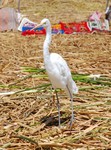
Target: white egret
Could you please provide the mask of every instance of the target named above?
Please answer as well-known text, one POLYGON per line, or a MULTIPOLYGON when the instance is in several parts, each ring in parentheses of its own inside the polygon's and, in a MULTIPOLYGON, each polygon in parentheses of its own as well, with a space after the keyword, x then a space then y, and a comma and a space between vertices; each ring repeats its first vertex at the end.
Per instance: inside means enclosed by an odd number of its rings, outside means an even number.
MULTIPOLYGON (((64 89, 70 98, 71 102, 71 108, 72 112, 71 119, 71 125, 70 123, 71 127, 74 119, 73 106, 73 93, 78 93, 78 88, 72 78, 70 70, 66 62, 59 54, 55 53, 50 53, 49 50, 49 46, 51 42, 51 24, 49 20, 45 18, 45 19, 42 20, 41 23, 34 27, 32 30, 38 27, 42 26, 46 28, 46 37, 43 46, 43 53, 45 68, 47 72, 49 78, 51 82, 52 86, 55 90, 55 92, 57 87, 58 88, 64 89)), ((60 105, 58 97, 58 96, 56 91, 57 102, 58 111, 59 123, 59 128, 60 126, 60 105)))

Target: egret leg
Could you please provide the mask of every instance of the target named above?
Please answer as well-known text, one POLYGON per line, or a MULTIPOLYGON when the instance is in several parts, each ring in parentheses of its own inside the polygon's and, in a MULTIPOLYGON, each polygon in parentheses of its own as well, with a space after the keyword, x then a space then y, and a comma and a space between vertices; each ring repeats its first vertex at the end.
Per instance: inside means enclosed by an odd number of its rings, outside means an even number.
POLYGON ((52 98, 50 100, 50 106, 53 106, 51 105, 55 103, 55 102, 54 89, 51 85, 52 98))
POLYGON ((57 101, 58 114, 59 124, 59 128, 60 126, 60 104, 58 96, 57 91, 55 90, 57 101))
POLYGON ((68 86, 66 86, 70 96, 71 104, 71 110, 72 114, 71 117, 70 126, 72 129, 72 125, 74 120, 74 116, 73 103, 73 97, 70 91, 68 86))

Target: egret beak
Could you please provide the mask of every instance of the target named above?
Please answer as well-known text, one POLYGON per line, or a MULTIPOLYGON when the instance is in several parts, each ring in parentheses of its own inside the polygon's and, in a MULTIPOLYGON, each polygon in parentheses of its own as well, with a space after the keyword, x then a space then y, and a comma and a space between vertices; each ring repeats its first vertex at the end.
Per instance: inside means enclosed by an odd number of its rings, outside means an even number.
POLYGON ((36 28, 38 28, 42 26, 44 24, 42 23, 38 24, 37 24, 36 28))
POLYGON ((42 26, 43 24, 44 23, 39 23, 41 24, 37 24, 34 28, 30 29, 33 30, 42 26))

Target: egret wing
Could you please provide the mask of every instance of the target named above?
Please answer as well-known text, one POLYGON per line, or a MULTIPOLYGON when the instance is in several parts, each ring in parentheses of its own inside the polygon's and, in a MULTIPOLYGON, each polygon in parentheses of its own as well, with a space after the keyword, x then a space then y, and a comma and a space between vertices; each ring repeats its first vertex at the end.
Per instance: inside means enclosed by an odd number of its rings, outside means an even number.
POLYGON ((70 70, 66 62, 59 54, 55 53, 51 53, 51 58, 50 56, 51 60, 51 61, 53 65, 58 72, 61 76, 67 78, 69 74, 70 75, 71 75, 70 72, 70 70))

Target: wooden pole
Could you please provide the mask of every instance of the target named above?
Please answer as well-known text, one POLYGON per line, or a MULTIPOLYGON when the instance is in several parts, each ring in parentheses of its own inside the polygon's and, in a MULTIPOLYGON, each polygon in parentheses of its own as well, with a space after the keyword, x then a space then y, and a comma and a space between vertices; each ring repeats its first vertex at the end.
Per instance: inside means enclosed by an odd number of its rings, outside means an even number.
POLYGON ((18 11, 20 14, 20 0, 18 0, 18 11))
POLYGON ((109 2, 109 0, 106 0, 106 9, 107 9, 109 2))

